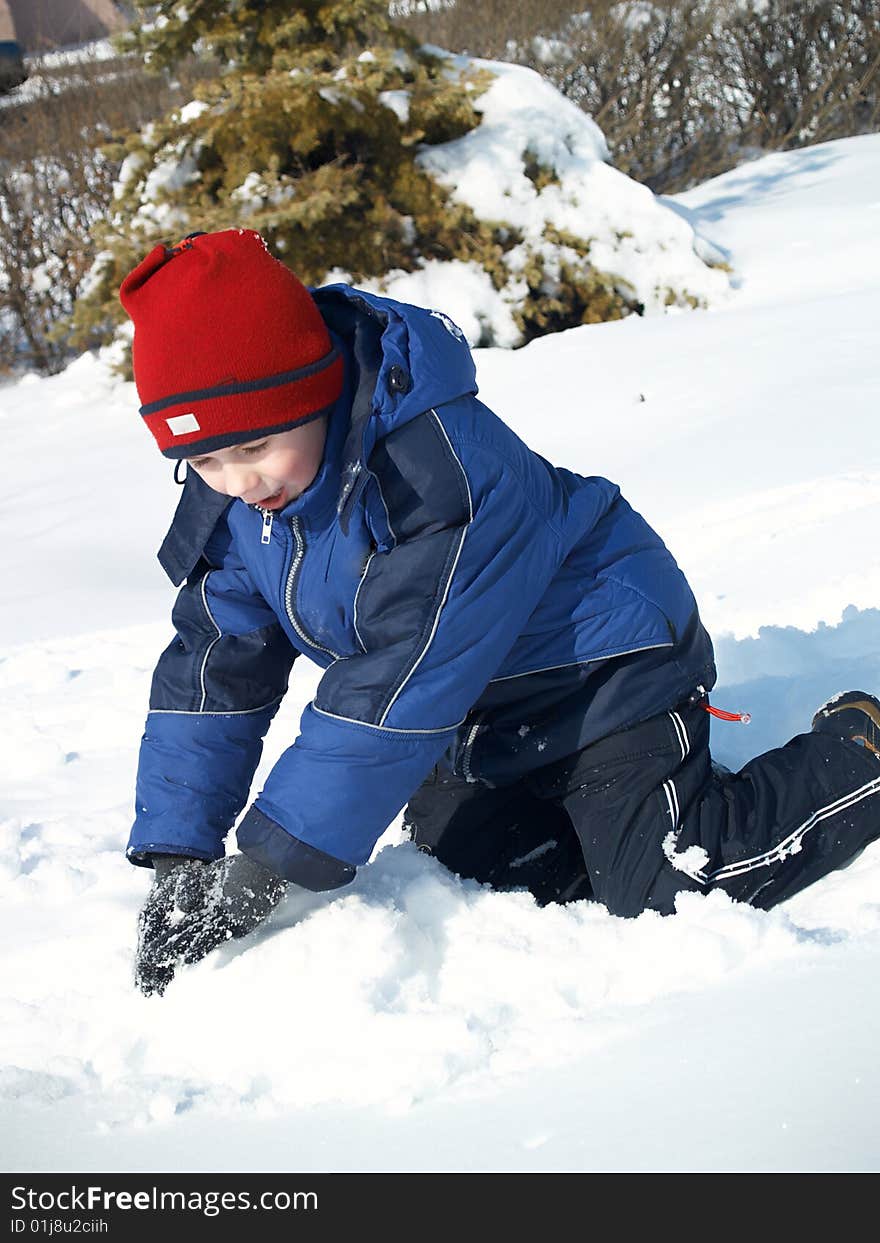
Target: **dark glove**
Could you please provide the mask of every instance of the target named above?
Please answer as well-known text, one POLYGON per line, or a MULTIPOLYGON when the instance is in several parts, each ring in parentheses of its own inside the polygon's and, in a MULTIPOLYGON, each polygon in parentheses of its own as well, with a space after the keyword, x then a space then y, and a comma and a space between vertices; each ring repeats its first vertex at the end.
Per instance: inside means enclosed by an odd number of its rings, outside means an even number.
POLYGON ((286 881, 242 853, 209 863, 179 856, 156 856, 154 860, 155 881, 139 916, 135 983, 145 995, 164 992, 179 965, 195 963, 219 945, 230 939, 243 937, 259 925, 279 903, 287 887, 286 881))

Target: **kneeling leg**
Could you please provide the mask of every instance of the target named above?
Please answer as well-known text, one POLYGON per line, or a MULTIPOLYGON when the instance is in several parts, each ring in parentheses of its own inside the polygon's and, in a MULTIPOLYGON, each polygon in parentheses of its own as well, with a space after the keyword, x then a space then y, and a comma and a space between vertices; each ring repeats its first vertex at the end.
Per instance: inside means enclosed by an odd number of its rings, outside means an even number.
POLYGON ((441 768, 436 768, 411 799, 404 813, 404 825, 419 848, 435 855, 443 864, 464 878, 471 878, 501 890, 528 889, 540 903, 565 902, 590 896, 589 883, 581 849, 570 819, 563 808, 534 796, 522 782, 502 788, 491 788, 481 783, 470 783, 441 768))

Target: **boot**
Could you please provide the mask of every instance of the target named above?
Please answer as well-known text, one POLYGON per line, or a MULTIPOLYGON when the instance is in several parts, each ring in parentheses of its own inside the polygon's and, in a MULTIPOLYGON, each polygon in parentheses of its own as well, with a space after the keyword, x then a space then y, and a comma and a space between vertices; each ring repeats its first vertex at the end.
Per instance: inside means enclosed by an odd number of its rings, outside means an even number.
POLYGON ((834 696, 823 704, 814 715, 811 727, 814 732, 828 733, 856 743, 870 750, 880 759, 880 700, 864 691, 847 691, 834 696))

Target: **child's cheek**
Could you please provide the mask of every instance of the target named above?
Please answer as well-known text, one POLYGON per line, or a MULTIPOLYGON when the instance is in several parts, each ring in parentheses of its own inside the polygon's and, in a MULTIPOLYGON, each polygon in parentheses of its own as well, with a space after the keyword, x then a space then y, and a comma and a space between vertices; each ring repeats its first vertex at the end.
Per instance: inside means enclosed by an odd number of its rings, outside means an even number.
POLYGON ((287 482, 297 484, 302 486, 304 479, 309 473, 309 463, 302 454, 291 453, 288 456, 283 468, 284 473, 283 476, 287 482))

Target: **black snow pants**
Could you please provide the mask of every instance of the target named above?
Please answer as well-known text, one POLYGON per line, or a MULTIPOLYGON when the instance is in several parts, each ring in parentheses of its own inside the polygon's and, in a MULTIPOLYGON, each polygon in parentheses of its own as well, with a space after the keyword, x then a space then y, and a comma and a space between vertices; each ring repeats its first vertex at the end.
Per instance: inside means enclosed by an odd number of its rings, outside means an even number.
POLYGON ((677 892, 721 889, 732 898, 767 910, 848 861, 880 835, 880 761, 870 750, 824 733, 805 733, 747 763, 738 774, 713 766, 709 751, 709 716, 701 706, 689 703, 603 739, 504 788, 468 782, 439 766, 411 799, 403 818, 414 842, 455 872, 501 890, 530 889, 540 904, 594 898, 618 916, 635 916, 646 909, 672 914, 677 892))

